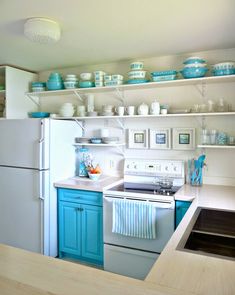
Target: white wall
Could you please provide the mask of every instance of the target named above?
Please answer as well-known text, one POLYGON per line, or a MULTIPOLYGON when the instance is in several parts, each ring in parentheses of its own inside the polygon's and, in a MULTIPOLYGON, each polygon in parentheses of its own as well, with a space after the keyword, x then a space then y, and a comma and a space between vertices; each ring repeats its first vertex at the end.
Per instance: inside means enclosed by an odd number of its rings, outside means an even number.
MULTIPOLYGON (((138 90, 129 90, 125 91, 125 105, 138 105, 143 102, 150 104, 154 99, 158 100, 161 104, 168 104, 171 109, 190 109, 195 103, 207 103, 207 99, 214 99, 217 103, 220 98, 224 98, 231 106, 235 111, 235 83, 208 84, 205 89, 205 98, 200 93, 201 86, 190 86, 164 87, 152 89, 138 90)), ((205 150, 206 156, 207 167, 205 171, 204 183, 235 185, 235 150, 229 150, 217 149, 215 150, 205 150)), ((213 65, 214 63, 231 60, 235 60, 235 49, 222 50, 194 53, 183 56, 182 55, 161 57, 156 57, 143 60, 147 71, 174 69, 179 70, 183 67, 182 63, 185 58, 189 56, 199 56, 207 60, 208 65, 213 65)), ((184 118, 159 118, 153 119, 149 118, 143 119, 138 118, 126 119, 123 122, 126 129, 130 128, 137 129, 152 129, 160 127, 193 127, 197 128, 197 143, 200 143, 200 128, 202 121, 198 118, 184 118)), ((96 161, 100 163, 104 173, 116 174, 122 173, 123 165, 123 157, 118 150, 111 148, 102 149, 95 147, 90 150, 94 153, 96 161)), ((156 158, 174 159, 177 158, 186 160, 193 157, 197 157, 202 151, 199 148, 194 151, 176 151, 144 150, 124 149, 125 157, 156 158)), ((129 61, 122 62, 100 65, 92 65, 56 70, 63 74, 87 72, 91 72, 95 70, 103 70, 109 73, 118 73, 126 75, 129 70, 129 61)), ((86 121, 86 136, 99 136, 98 130, 103 127, 108 127, 110 130, 110 135, 116 135, 123 139, 126 139, 126 131, 123 131, 116 122, 103 119, 103 120, 86 121)), ((206 118, 206 127, 228 132, 228 134, 235 136, 235 116, 225 117, 220 117, 206 118)), ((72 96, 63 98, 59 97, 42 98, 42 110, 57 112, 61 104, 65 101, 70 101, 76 104, 82 104, 77 98, 72 96)), ((100 110, 103 104, 111 104, 116 106, 121 104, 115 93, 100 93, 95 96, 95 104, 96 110, 100 110)), ((51 71, 40 73, 40 80, 46 80, 51 71)))

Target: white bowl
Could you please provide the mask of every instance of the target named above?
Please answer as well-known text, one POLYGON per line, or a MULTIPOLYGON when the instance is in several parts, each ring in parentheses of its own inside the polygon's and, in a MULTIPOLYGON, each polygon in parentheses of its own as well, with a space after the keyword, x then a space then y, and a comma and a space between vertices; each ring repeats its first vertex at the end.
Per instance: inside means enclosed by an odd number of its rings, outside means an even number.
POLYGON ((66 78, 70 79, 71 77, 71 79, 76 78, 77 78, 77 75, 75 74, 68 74, 67 73, 66 78))
POLYGON ((132 70, 142 70, 144 66, 144 63, 140 61, 137 61, 130 64, 131 71, 132 70))
POLYGON ((81 72, 80 77, 83 81, 87 81, 92 79, 92 73, 82 73, 81 72))
POLYGON ((78 88, 78 81, 65 81, 64 83, 64 87, 67 89, 78 88))
POLYGON ((124 76, 123 78, 123 75, 117 74, 113 74, 112 76, 112 80, 116 81, 117 80, 123 80, 124 76))
POLYGON ((146 71, 138 70, 140 71, 132 71, 128 72, 128 75, 129 79, 144 78, 145 78, 146 74, 146 71))
POLYGON ((213 64, 213 69, 216 70, 220 70, 233 69, 234 67, 234 62, 221 62, 223 63, 218 63, 214 65, 213 64))
POLYGON ((95 85, 96 87, 100 87, 104 86, 104 82, 102 81, 95 81, 95 85))

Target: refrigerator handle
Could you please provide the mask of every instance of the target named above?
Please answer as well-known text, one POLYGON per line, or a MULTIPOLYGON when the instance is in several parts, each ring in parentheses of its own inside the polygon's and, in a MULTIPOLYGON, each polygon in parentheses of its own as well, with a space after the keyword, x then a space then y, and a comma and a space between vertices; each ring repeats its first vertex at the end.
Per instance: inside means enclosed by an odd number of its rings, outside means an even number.
POLYGON ((39 169, 42 169, 43 165, 43 148, 45 139, 44 134, 44 126, 43 121, 40 121, 40 136, 41 136, 39 140, 39 169))
POLYGON ((44 171, 39 171, 39 199, 41 200, 45 200, 44 191, 44 171))

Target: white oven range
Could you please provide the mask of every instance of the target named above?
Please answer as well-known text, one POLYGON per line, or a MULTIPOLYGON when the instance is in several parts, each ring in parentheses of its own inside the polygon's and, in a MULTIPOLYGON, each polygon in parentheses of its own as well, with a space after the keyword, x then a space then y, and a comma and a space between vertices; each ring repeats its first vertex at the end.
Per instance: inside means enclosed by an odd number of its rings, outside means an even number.
MULTIPOLYGON (((175 225, 175 207, 174 194, 185 182, 184 162, 177 160, 164 160, 126 159, 124 166, 124 182, 105 191, 103 195, 103 202, 104 216, 103 220, 104 232, 104 270, 128 276, 139 279, 144 279, 147 274, 170 238, 174 231, 175 225), (131 234, 121 233, 114 230, 115 217, 117 214, 117 201, 122 210, 126 210, 127 206, 141 206, 144 202, 154 214, 152 221, 156 235, 153 237, 141 238, 131 234)), ((128 223, 129 216, 125 221, 121 219, 121 226, 125 229, 126 223, 128 223)), ((120 209, 121 218, 125 217, 131 210, 124 214, 120 209)), ((135 211, 133 218, 138 218, 135 211)), ((134 219, 134 223, 138 223, 139 220, 134 219)), ((145 219, 149 217, 141 216, 145 219)), ((140 228, 143 230, 144 226, 140 228)))

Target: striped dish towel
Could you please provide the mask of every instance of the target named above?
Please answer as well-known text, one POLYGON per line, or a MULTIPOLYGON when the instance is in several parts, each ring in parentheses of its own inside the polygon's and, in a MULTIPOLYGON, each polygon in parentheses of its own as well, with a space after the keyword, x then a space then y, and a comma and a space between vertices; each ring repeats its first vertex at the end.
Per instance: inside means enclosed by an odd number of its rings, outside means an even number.
POLYGON ((115 233, 127 236, 146 239, 156 239, 156 210, 152 204, 147 202, 143 202, 130 200, 120 199, 114 199, 113 202, 112 228, 112 232, 115 233))

